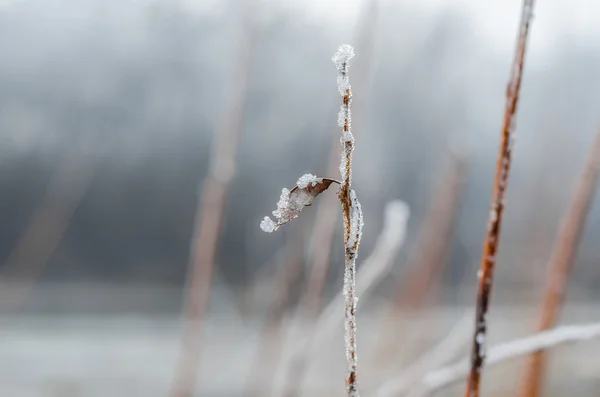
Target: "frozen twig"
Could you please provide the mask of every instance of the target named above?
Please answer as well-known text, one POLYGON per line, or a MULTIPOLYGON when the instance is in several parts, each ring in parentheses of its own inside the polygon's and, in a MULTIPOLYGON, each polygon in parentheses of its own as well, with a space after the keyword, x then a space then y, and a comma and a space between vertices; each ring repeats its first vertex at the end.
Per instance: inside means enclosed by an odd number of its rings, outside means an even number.
POLYGON ((470 328, 471 323, 472 313, 467 313, 453 327, 445 338, 431 350, 426 353, 406 369, 396 378, 392 379, 381 386, 374 392, 374 397, 394 397, 402 395, 410 391, 423 377, 427 372, 435 369, 454 359, 468 344, 468 339, 466 331, 470 328))
MULTIPOLYGON (((383 279, 388 274, 397 255, 404 242, 408 218, 410 213, 408 206, 403 201, 397 200, 388 203, 385 211, 384 226, 373 251, 362 263, 356 277, 356 294, 363 296, 383 279)), ((316 320, 313 327, 309 329, 299 343, 295 340, 289 363, 295 369, 300 369, 300 373, 296 373, 295 385, 301 385, 309 359, 316 357, 331 336, 344 321, 344 317, 339 309, 343 304, 345 297, 341 292, 329 303, 316 320)))
MULTIPOLYGON (((351 189, 352 165, 352 153, 354 149, 354 138, 351 131, 351 102, 352 96, 348 73, 350 59, 355 55, 352 46, 342 44, 332 58, 338 71, 337 83, 339 92, 343 99, 342 104, 338 117, 338 123, 342 130, 341 142, 343 149, 341 157, 340 171, 342 179, 338 195, 342 207, 344 232, 345 264, 343 293, 345 300, 345 332, 346 354, 348 365, 348 374, 346 380, 346 390, 349 397, 359 397, 356 382, 357 359, 356 346, 356 324, 355 313, 357 297, 355 291, 355 281, 356 273, 355 264, 360 240, 362 236, 363 218, 361 206, 357 198, 355 191, 351 189)), ((314 198, 328 187, 335 180, 316 177, 308 173, 300 178, 292 190, 283 189, 277 210, 272 213, 277 219, 276 223, 267 217, 261 222, 261 228, 266 232, 272 232, 282 225, 294 219, 305 206, 311 205, 314 198)))
MULTIPOLYGON (((356 277, 356 294, 363 296, 376 285, 388 274, 397 255, 404 242, 407 224, 410 211, 406 203, 399 201, 393 201, 387 204, 385 213, 384 226, 373 252, 362 263, 356 277)), ((310 348, 301 350, 305 354, 315 357, 331 334, 342 321, 342 316, 338 315, 337 311, 345 297, 341 294, 333 299, 322 312, 317 321, 310 348)))
MULTIPOLYGON (((557 236, 552 257, 549 265, 544 299, 538 326, 538 331, 543 331, 552 328, 555 324, 566 292, 566 288, 575 257, 580 238, 585 225, 586 218, 596 186, 600 164, 600 132, 599 132, 591 149, 588 159, 570 203, 562 221, 561 229, 557 236)), ((530 357, 525 373, 521 390, 520 397, 538 397, 541 393, 542 383, 546 361, 544 352, 540 351, 530 357)))
POLYGON ((350 59, 355 55, 352 47, 348 45, 341 45, 332 58, 338 71, 337 83, 339 92, 343 99, 338 118, 338 124, 342 129, 341 143, 343 148, 341 156, 340 170, 342 177, 342 182, 338 196, 342 205, 343 215, 345 255, 345 264, 343 292, 345 300, 345 334, 346 356, 348 367, 348 373, 346 379, 346 391, 348 397, 359 396, 357 385, 357 360, 356 319, 355 314, 357 298, 355 289, 356 269, 356 258, 362 233, 363 221, 362 209, 355 192, 351 189, 352 169, 352 153, 354 149, 354 137, 351 131, 351 108, 352 96, 348 73, 350 59))
MULTIPOLYGON (((491 366, 532 353, 554 347, 562 344, 578 342, 600 338, 600 322, 587 324, 563 326, 536 334, 524 338, 511 341, 492 347, 489 351, 487 359, 487 367, 491 366)), ((418 388, 419 392, 414 394, 422 397, 430 395, 445 387, 463 380, 470 374, 470 360, 466 358, 456 363, 430 372, 421 380, 418 388)))
POLYGON ((534 0, 524 0, 522 10, 517 46, 511 74, 507 89, 507 100, 501 137, 501 143, 497 163, 489 222, 482 257, 481 268, 478 274, 479 278, 476 309, 475 330, 472 341, 471 366, 465 394, 465 397, 478 397, 480 388, 480 378, 485 357, 486 320, 493 282, 494 272, 500 236, 501 224, 505 202, 506 191, 510 170, 514 137, 514 130, 528 35, 532 18, 534 0))

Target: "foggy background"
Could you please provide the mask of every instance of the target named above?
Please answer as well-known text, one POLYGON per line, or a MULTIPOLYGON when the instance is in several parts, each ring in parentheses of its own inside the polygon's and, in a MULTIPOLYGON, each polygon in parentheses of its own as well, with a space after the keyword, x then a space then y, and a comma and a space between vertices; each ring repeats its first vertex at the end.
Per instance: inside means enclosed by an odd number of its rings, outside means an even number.
MULTIPOLYGON (((520 5, 520 1, 408 1, 354 2, 210 1, 21 0, 0 3, 0 271, 3 293, 0 347, 0 395, 5 396, 167 396, 179 347, 180 318, 197 206, 217 133, 230 116, 228 110, 238 91, 235 76, 249 19, 256 36, 246 68, 248 84, 241 116, 241 132, 236 169, 218 242, 209 315, 204 336, 198 395, 242 395, 257 332, 272 298, 286 243, 301 234, 309 242, 321 197, 296 220, 272 235, 260 231, 259 222, 274 209, 282 187, 291 187, 302 173, 325 175, 332 144, 338 145, 336 71, 330 57, 341 43, 355 44, 356 55, 349 73, 353 84, 354 188, 361 200, 366 222, 358 263, 369 255, 383 226, 384 204, 400 198, 411 208, 407 236, 389 276, 367 297, 358 314, 359 339, 379 332, 368 319, 389 301, 415 253, 421 225, 455 154, 465 160, 466 174, 435 299, 440 315, 433 315, 432 335, 445 335, 448 323, 474 302, 478 269, 485 230, 520 5), (361 23, 371 24, 372 43, 362 48, 361 23)), ((600 113, 600 9, 590 1, 545 0, 537 4, 519 104, 515 149, 491 310, 498 327, 490 326, 491 339, 504 340, 532 333, 555 235, 596 134, 600 113)), ((599 318, 600 196, 596 196, 590 209, 569 285, 566 317, 581 322, 599 318)), ((336 228, 325 300, 341 290, 343 266, 342 227, 336 228)), ((600 367, 591 368, 580 359, 587 372, 570 371, 588 380, 578 382, 581 397, 600 386, 600 367)), ((342 394, 343 381, 336 373, 321 390, 342 394)), ((286 307, 292 313, 303 288, 299 280, 286 307)), ((343 372, 343 346, 339 342, 330 349, 343 372)), ((572 383, 556 381, 553 391, 560 396, 572 383)))

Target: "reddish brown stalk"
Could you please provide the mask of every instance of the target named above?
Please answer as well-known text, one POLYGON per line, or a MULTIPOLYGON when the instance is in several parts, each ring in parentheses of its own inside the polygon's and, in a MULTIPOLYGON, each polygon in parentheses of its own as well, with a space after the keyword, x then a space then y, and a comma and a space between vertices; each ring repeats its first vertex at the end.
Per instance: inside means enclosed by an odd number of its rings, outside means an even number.
POLYGON ((195 390, 200 362, 202 326, 208 306, 216 248, 221 229, 227 196, 236 171, 236 160, 243 122, 243 114, 247 99, 249 68, 252 62, 256 33, 253 25, 248 17, 247 24, 243 31, 234 79, 235 94, 230 99, 230 107, 225 114, 225 119, 217 133, 215 145, 211 151, 211 165, 207 176, 203 184, 201 199, 196 215, 187 280, 188 284, 185 305, 183 336, 181 342, 180 353, 171 394, 174 397, 193 397, 195 390))
MULTIPOLYGON (((565 297, 566 289, 582 232, 585 226, 585 222, 595 190, 600 166, 600 131, 597 136, 568 208, 563 218, 561 227, 555 241, 554 248, 547 272, 547 279, 541 314, 537 330, 541 332, 552 328, 556 325, 558 315, 565 297)), ((529 361, 524 376, 520 396, 525 397, 538 397, 541 393, 546 364, 546 352, 539 351, 529 357, 529 361)))
POLYGON ((423 235, 420 240, 423 243, 412 267, 412 274, 406 280, 403 287, 397 290, 396 308, 405 303, 409 308, 417 310, 422 307, 432 286, 439 277, 448 253, 452 231, 459 203, 467 166, 462 159, 453 156, 451 166, 447 178, 437 194, 424 223, 423 235), (401 291, 407 291, 405 296, 401 291))
MULTIPOLYGON (((435 194, 417 239, 417 251, 408 266, 409 274, 401 279, 393 301, 392 313, 382 320, 386 321, 391 318, 397 318, 404 307, 412 313, 422 308, 442 270, 447 258, 454 223, 457 216, 457 212, 466 171, 465 160, 453 155, 451 161, 447 175, 435 194)), ((379 346, 376 350, 377 354, 377 359, 380 363, 383 358, 392 358, 394 351, 393 347, 398 343, 389 343, 392 338, 399 340, 396 327, 387 325, 380 329, 392 331, 384 333, 380 339, 379 346)))
POLYGON ((280 276, 277 281, 275 296, 267 314, 264 326, 260 335, 255 357, 252 361, 251 373, 248 380, 248 395, 257 397, 267 395, 266 386, 273 372, 273 365, 276 361, 281 350, 282 334, 282 324, 286 307, 291 300, 293 287, 300 277, 303 262, 304 240, 299 232, 297 236, 292 236, 287 245, 285 262, 282 267, 280 276))
MULTIPOLYGON (((301 306, 306 310, 306 320, 309 324, 307 334, 311 336, 314 323, 322 307, 322 303, 330 262, 332 245, 337 225, 338 215, 337 207, 339 204, 334 197, 326 196, 318 208, 313 229, 313 238, 310 245, 313 250, 311 257, 311 264, 306 288, 303 294, 301 306)), ((358 50, 368 55, 374 47, 376 25, 379 12, 379 0, 365 0, 365 6, 366 12, 362 14, 357 40, 359 44, 358 50)), ((306 367, 306 357, 300 358, 293 358, 285 371, 290 373, 285 375, 285 390, 282 394, 287 397, 296 395, 304 378, 306 367)), ((360 58, 354 67, 357 69, 355 86, 360 91, 367 86, 368 79, 372 66, 373 56, 365 55, 360 58)), ((332 144, 328 162, 328 172, 324 175, 334 175, 339 169, 339 160, 341 153, 337 135, 335 140, 332 144)), ((355 125, 358 113, 360 122, 360 106, 359 111, 354 113, 355 125)))
POLYGON ((4 313, 14 309, 22 300, 31 286, 43 270, 46 264, 64 236, 73 215, 88 189, 95 174, 89 160, 82 154, 78 154, 73 157, 67 157, 59 167, 49 183, 47 195, 41 204, 35 211, 26 228, 2 269, 0 276, 0 291, 5 286, 18 280, 19 284, 18 288, 11 290, 10 295, 3 294, 0 300, 0 312, 4 313))
POLYGON ((494 271, 499 243, 506 191, 511 165, 513 136, 527 42, 533 12, 534 0, 523 0, 522 11, 517 46, 511 74, 507 90, 507 101, 501 137, 501 142, 496 169, 490 215, 479 274, 479 280, 476 305, 475 331, 473 335, 471 355, 471 366, 465 394, 466 397, 478 397, 480 389, 480 380, 485 358, 484 348, 487 328, 486 319, 492 288, 494 271))
MULTIPOLYGON (((311 244, 314 250, 306 289, 303 295, 308 311, 309 318, 316 319, 322 307, 323 293, 329 269, 332 244, 337 226, 338 214, 337 208, 339 204, 334 197, 323 197, 322 202, 319 206, 313 231, 313 238, 311 244)), ((360 45, 356 47, 362 54, 355 64, 355 76, 354 92, 364 90, 372 65, 372 57, 368 55, 374 47, 375 31, 379 10, 379 0, 366 0, 365 7, 366 11, 361 21, 357 41, 360 45)), ((339 139, 336 135, 336 139, 332 143, 332 149, 329 157, 327 175, 335 175, 339 169, 340 147, 338 143, 339 139)), ((354 106, 353 122, 356 126, 357 112, 360 118, 360 107, 357 111, 354 106)))

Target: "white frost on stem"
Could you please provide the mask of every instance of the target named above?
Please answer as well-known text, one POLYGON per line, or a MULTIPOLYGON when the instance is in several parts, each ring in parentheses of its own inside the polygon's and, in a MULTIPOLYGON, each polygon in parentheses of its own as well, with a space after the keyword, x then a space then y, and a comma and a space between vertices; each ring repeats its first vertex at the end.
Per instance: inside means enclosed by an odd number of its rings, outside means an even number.
POLYGON ((281 193, 279 202, 277 204, 277 209, 272 213, 276 218, 275 222, 271 218, 266 217, 261 221, 260 226, 263 231, 270 233, 275 231, 284 224, 289 222, 297 217, 304 207, 311 205, 315 197, 328 187, 334 181, 330 179, 319 178, 311 174, 305 174, 298 179, 296 186, 292 189, 283 188, 281 193))
MULTIPOLYGON (((588 324, 564 326, 529 336, 524 338, 511 341, 492 347, 489 351, 486 363, 487 370, 492 366, 508 360, 516 358, 566 343, 570 343, 591 340, 591 339, 600 338, 600 322, 588 324)), ((466 358, 449 366, 432 371, 423 378, 420 386, 418 396, 426 396, 430 395, 444 387, 463 380, 469 375, 470 365, 470 359, 466 358)))
POLYGON ((363 222, 362 209, 355 192, 351 189, 352 165, 352 153, 354 149, 354 138, 351 131, 351 112, 350 108, 352 96, 348 73, 349 61, 354 55, 354 49, 348 45, 341 45, 332 58, 338 72, 337 83, 339 92, 343 99, 341 108, 338 118, 338 123, 342 129, 341 142, 343 149, 341 156, 340 171, 342 178, 342 185, 339 192, 339 197, 342 205, 343 215, 345 254, 345 264, 343 294, 345 302, 345 334, 346 356, 348 367, 348 372, 346 380, 347 397, 359 397, 356 378, 357 365, 356 320, 355 312, 357 300, 355 288, 356 272, 356 257, 362 233, 363 222))
MULTIPOLYGON (((402 201, 398 200, 387 203, 385 211, 384 226, 373 251, 367 259, 363 260, 356 277, 355 294, 363 296, 387 275, 392 266, 393 262, 404 242, 408 220, 410 213, 408 205, 402 201)), ((314 357, 318 356, 331 335, 343 321, 339 308, 345 299, 345 295, 339 293, 327 306, 319 316, 314 332, 314 336, 308 354, 314 357)))

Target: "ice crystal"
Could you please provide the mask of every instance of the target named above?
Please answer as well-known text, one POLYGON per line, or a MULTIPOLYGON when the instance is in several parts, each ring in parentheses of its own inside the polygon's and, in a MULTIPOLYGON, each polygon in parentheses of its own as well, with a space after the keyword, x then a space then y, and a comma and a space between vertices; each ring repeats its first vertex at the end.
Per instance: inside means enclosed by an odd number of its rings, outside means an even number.
POLYGON ((353 255, 355 255, 362 236, 362 230, 364 223, 361 205, 357 198, 355 191, 351 189, 350 198, 351 199, 350 228, 349 226, 350 233, 348 237, 348 247, 351 251, 353 255))
POLYGON ((304 189, 310 186, 313 187, 323 182, 323 178, 319 178, 312 174, 305 174, 299 178, 296 184, 298 188, 303 189, 304 189))
POLYGON ((276 219, 274 222, 270 217, 265 217, 261 222, 260 226, 263 231, 270 233, 275 231, 282 225, 296 218, 305 206, 310 206, 316 196, 328 188, 335 181, 331 179, 319 178, 311 174, 305 174, 298 179, 295 187, 291 189, 283 188, 277 205, 277 209, 272 212, 276 219))
POLYGON ((338 49, 332 58, 332 60, 336 66, 339 72, 337 79, 338 90, 343 97, 350 88, 350 85, 348 75, 349 61, 354 55, 354 50, 352 46, 348 45, 341 45, 338 49))
POLYGON ((262 230, 268 233, 271 233, 277 229, 277 227, 273 220, 267 216, 261 221, 260 226, 262 230))

